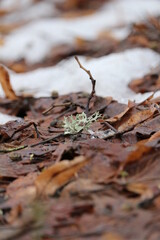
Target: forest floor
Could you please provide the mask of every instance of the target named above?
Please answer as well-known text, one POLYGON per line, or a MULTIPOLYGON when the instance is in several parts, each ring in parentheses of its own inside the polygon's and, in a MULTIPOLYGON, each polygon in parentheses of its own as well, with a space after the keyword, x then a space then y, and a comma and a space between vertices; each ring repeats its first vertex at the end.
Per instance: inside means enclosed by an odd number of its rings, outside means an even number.
POLYGON ((151 1, 141 0, 134 1, 120 0, 91 0, 42 1, 38 0, 22 1, 0 0, 0 80, 1 84, 0 97, 0 240, 48 240, 52 239, 95 240, 160 240, 160 234, 160 163, 160 63, 160 1, 156 0, 151 1))

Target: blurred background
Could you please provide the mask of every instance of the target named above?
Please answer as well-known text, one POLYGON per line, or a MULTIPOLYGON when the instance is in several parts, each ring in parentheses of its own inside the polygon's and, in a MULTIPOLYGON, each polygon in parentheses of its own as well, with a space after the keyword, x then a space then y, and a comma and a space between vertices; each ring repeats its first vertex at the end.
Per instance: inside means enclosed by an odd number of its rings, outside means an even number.
MULTIPOLYGON (((104 96, 110 95, 120 101, 128 101, 129 98, 138 100, 140 95, 133 93, 133 87, 127 87, 131 80, 143 77, 153 69, 157 68, 160 62, 159 54, 160 50, 160 0, 44 0, 0 0, 0 63, 8 67, 13 87, 18 94, 32 94, 35 96, 50 96, 52 91, 56 91, 61 94, 77 91, 90 91, 90 86, 84 76, 80 71, 73 57, 79 54, 83 63, 90 68, 97 79, 97 94, 104 96)), ((150 88, 145 91, 150 92, 154 87, 150 88)), ((3 92, 0 88, 0 95, 3 96, 3 92)), ((159 70, 155 73, 159 75, 159 70)))

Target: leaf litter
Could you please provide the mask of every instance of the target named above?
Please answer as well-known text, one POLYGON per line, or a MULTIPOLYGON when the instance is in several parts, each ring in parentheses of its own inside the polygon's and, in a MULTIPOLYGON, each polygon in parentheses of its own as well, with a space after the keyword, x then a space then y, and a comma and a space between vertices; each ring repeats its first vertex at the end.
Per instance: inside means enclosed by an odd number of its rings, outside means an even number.
MULTIPOLYGON (((118 102, 111 97, 101 97, 96 95, 96 89, 91 72, 87 75, 91 76, 92 89, 91 94, 80 92, 63 95, 53 92, 52 97, 45 97, 35 98, 31 96, 16 95, 9 81, 9 76, 5 68, 1 67, 1 82, 6 98, 1 98, 0 111, 6 114, 21 118, 21 119, 0 125, 0 211, 0 240, 19 239, 27 240, 34 239, 78 239, 101 239, 114 240, 137 239, 156 240, 160 238, 159 221, 160 197, 160 169, 159 165, 160 151, 160 99, 152 94, 143 101, 137 103, 130 101, 126 104, 118 102), (99 111, 98 118, 89 122, 89 126, 81 128, 73 134, 69 131, 65 135, 64 120, 73 116, 73 123, 77 116, 85 115, 86 121, 99 111)), ((151 18, 149 22, 133 26, 135 30, 121 43, 116 42, 113 51, 118 51, 125 46, 129 47, 137 45, 153 49, 158 52, 158 37, 159 26, 157 22, 159 18, 151 18)), ((147 92, 159 90, 159 69, 157 68, 143 78, 133 81, 129 86, 136 92, 147 92)), ((63 12, 68 8, 77 14, 86 14, 86 9, 94 11, 95 1, 90 5, 88 1, 70 1, 56 5, 63 12), (76 12, 80 5, 81 11, 76 12)), ((91 48, 95 47, 94 42, 83 41, 81 46, 87 53, 89 44, 91 48)), ((24 70, 26 66, 22 64, 16 67, 24 70)), ((88 70, 79 64, 88 74, 88 70)), ((98 55, 103 49, 103 44, 98 55)))

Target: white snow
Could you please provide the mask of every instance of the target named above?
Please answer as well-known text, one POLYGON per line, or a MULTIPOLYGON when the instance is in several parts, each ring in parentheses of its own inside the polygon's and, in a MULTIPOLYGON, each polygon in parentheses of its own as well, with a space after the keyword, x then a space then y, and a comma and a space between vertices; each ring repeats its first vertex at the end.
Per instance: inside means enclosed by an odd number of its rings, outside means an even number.
POLYGON ((25 21, 27 22, 32 20, 46 17, 50 17, 56 15, 57 13, 57 11, 53 4, 53 3, 46 1, 44 2, 39 2, 23 9, 23 8, 19 10, 15 11, 13 11, 5 16, 4 16, 0 18, 1 24, 7 24, 12 22, 13 23, 18 23, 23 21, 24 23, 25 21))
MULTIPOLYGON (((33 3, 36 3, 36 1, 32 0, 1 0, 0 3, 0 8, 8 11, 15 9, 24 9, 28 7, 32 6, 33 3)), ((49 3, 49 2, 51 3, 62 2, 65 0, 47 0, 43 1, 43 2, 47 3, 45 2, 49 3)))
POLYGON ((6 114, 0 113, 0 125, 3 124, 4 124, 9 121, 19 120, 21 119, 13 116, 11 116, 6 114))
MULTIPOLYGON (((137 48, 138 49, 133 49, 120 53, 116 53, 106 56, 99 58, 87 60, 84 56, 79 58, 82 64, 92 72, 92 74, 97 81, 96 88, 96 94, 106 97, 107 96, 111 96, 118 101, 127 103, 128 99, 137 100, 141 101, 144 96, 133 93, 128 87, 128 83, 133 79, 137 78, 142 77, 149 72, 152 68, 157 67, 160 63, 160 55, 151 50, 147 49, 137 48)), ((28 93, 34 93, 34 96, 38 97, 43 96, 50 96, 52 91, 55 90, 60 94, 68 94, 72 92, 85 91, 90 93, 91 87, 91 83, 87 75, 78 65, 74 58, 69 59, 61 62, 55 66, 36 70, 31 72, 20 74, 11 73, 11 81, 12 85, 16 92, 20 94, 22 90, 28 93)), ((0 89, 0 95, 3 95, 2 89, 0 89)))
MULTIPOLYGON (((4 45, 0 47, 0 60, 5 61, 17 60, 22 58, 26 59, 27 62, 32 63, 38 62, 44 59, 51 49, 53 47, 62 43, 73 43, 74 39, 77 37, 88 39, 95 39, 101 31, 112 31, 112 27, 117 28, 136 21, 142 20, 148 16, 160 14, 160 0, 136 0, 132 1, 128 0, 118 0, 105 5, 102 9, 101 9, 94 14, 89 16, 82 17, 74 19, 58 19, 60 18, 52 19, 45 19, 34 21, 23 27, 15 31, 8 36, 4 37, 4 45)), ((124 27, 124 31, 115 32, 115 36, 121 39, 127 35, 128 30, 124 27)))
POLYGON ((33 0, 1 0, 0 5, 1 9, 4 9, 9 11, 15 8, 25 8, 29 6, 33 3, 33 0))

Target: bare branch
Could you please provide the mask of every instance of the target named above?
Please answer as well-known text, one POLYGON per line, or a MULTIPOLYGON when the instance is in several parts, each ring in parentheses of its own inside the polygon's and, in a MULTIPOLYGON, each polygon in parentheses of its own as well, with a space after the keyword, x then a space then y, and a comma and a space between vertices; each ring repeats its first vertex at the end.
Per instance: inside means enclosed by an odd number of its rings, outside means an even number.
POLYGON ((53 108, 58 107, 64 107, 69 106, 73 103, 69 102, 67 103, 57 104, 53 104, 46 110, 42 112, 43 115, 47 115, 53 108))
POLYGON ((92 84, 92 89, 91 94, 90 94, 87 102, 86 111, 85 111, 88 116, 90 102, 93 97, 94 97, 95 93, 95 89, 96 81, 93 77, 90 71, 91 70, 88 70, 84 67, 82 65, 79 60, 77 56, 75 56, 75 58, 77 62, 78 63, 80 68, 82 69, 88 74, 92 84))

